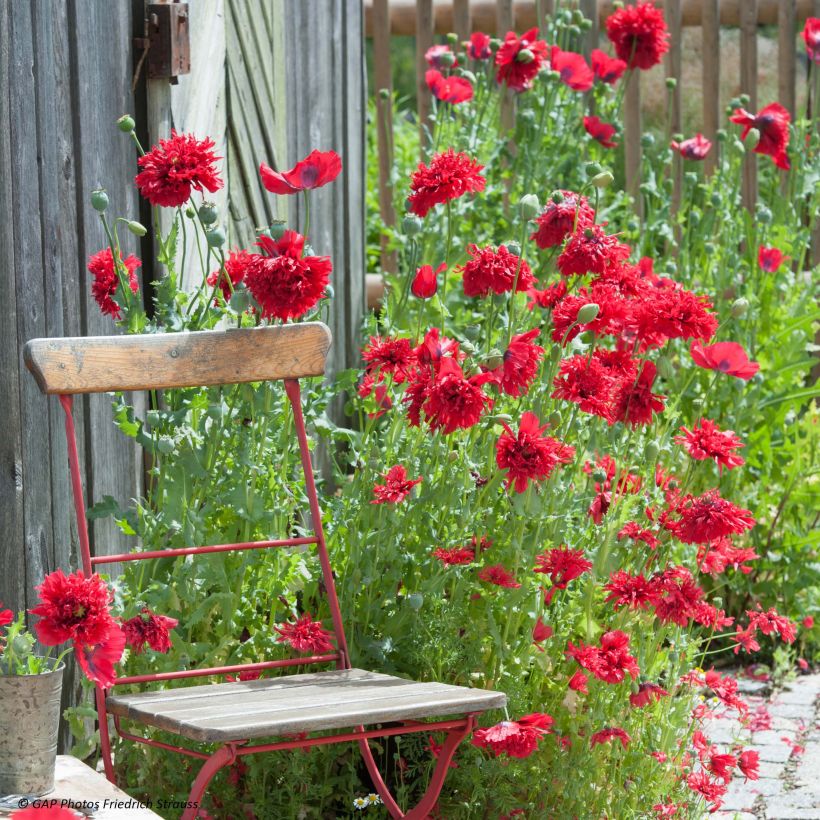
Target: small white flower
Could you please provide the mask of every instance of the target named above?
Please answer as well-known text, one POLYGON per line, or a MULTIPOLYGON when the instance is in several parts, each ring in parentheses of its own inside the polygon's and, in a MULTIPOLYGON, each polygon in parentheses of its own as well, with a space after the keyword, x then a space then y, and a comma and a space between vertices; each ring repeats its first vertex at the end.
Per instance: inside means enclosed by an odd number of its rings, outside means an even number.
POLYGON ((382 803, 382 799, 378 794, 374 793, 367 794, 367 798, 369 805, 377 805, 382 803))
POLYGON ((355 809, 359 810, 363 810, 369 806, 369 802, 368 798, 356 797, 353 801, 353 805, 355 809))

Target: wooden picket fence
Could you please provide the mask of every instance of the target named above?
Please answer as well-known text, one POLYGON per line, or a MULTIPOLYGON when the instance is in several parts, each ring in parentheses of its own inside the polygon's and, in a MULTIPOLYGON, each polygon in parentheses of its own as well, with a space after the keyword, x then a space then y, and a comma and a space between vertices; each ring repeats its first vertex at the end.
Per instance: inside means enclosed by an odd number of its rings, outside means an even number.
MULTIPOLYGON (((524 31, 540 23, 559 8, 578 8, 594 22, 585 39, 584 48, 587 54, 598 44, 600 27, 615 8, 610 0, 468 0, 364 0, 366 34, 374 39, 374 90, 377 106, 381 217, 388 226, 396 222, 390 185, 391 151, 391 100, 381 97, 382 88, 392 93, 390 35, 415 35, 419 122, 425 122, 431 110, 431 96, 424 79, 426 50, 433 44, 435 36, 453 32, 465 40, 474 29, 501 36, 509 30, 524 31)), ((720 26, 735 26, 740 28, 740 90, 749 96, 748 110, 757 111, 757 42, 759 25, 777 25, 778 100, 795 116, 798 27, 810 16, 820 16, 820 0, 655 0, 663 8, 671 36, 664 66, 666 76, 680 79, 670 94, 670 132, 682 130, 682 101, 685 90, 680 80, 682 65, 681 36, 683 26, 700 26, 702 38, 702 133, 712 141, 724 120, 720 107, 720 26)), ((624 98, 625 179, 628 192, 637 193, 640 183, 641 153, 641 97, 639 72, 631 72, 624 98)), ((744 163, 743 200, 747 208, 754 208, 757 201, 757 164, 751 154, 744 163)), ((677 158, 673 170, 673 208, 679 204, 684 164, 677 158)), ((712 151, 704 162, 707 173, 714 169, 717 157, 712 151)), ((383 254, 383 264, 391 270, 392 260, 383 254)), ((636 207, 640 214, 641 196, 635 196, 636 207)))

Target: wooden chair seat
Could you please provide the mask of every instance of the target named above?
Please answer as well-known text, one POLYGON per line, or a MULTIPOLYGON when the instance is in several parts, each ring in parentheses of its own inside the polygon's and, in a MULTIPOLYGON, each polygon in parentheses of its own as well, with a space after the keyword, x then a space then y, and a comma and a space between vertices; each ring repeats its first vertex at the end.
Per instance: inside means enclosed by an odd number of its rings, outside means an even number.
POLYGON ((392 676, 353 668, 242 682, 232 682, 126 695, 111 695, 106 700, 109 713, 169 731, 192 740, 206 742, 226 742, 358 726, 379 723, 480 712, 505 706, 506 696, 502 693, 437 683, 420 683, 392 676))

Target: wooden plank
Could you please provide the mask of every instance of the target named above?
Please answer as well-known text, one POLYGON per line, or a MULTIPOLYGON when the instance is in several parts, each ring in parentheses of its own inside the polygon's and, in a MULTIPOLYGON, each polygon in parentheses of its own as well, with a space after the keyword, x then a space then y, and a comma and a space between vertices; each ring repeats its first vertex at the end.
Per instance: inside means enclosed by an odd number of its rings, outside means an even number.
MULTIPOLYGON (((753 112, 757 112, 757 10, 758 0, 743 0, 740 9, 741 92, 747 94, 750 99, 748 109, 753 112)), ((757 201, 757 156, 751 150, 747 150, 743 165, 742 190, 742 200, 745 207, 753 212, 757 201)))
POLYGON ((720 74, 720 43, 719 0, 703 0, 702 15, 702 83, 703 105, 703 134, 713 143, 713 147, 704 160, 705 173, 710 174, 717 168, 720 146, 715 135, 720 125, 720 100, 719 96, 720 74))
POLYGON ((506 701, 505 694, 438 683, 419 683, 392 676, 352 669, 314 673, 240 683, 232 683, 108 698, 108 706, 112 713, 178 733, 195 740, 218 741, 344 728, 357 725, 464 713, 502 707, 506 701))
POLYGON ((635 209, 639 217, 643 215, 643 203, 640 191, 641 139, 642 128, 641 123, 640 92, 640 70, 628 70, 623 80, 626 84, 624 99, 624 141, 625 163, 625 180, 627 193, 634 197, 635 209))
POLYGON ((795 102, 796 92, 796 5, 795 0, 781 0, 778 13, 778 101, 789 110, 794 121, 796 114, 795 102))
MULTIPOLYGON (((507 133, 515 128, 515 91, 505 86, 502 91, 502 97, 500 109, 500 124, 502 133, 507 133)), ((514 28, 513 17, 513 5, 512 0, 498 0, 496 7, 496 29, 499 33, 500 38, 504 38, 507 32, 514 28)), ((515 146, 511 139, 509 147, 511 152, 515 153, 515 146)), ((508 195, 505 195, 505 204, 507 204, 508 195)))
MULTIPOLYGON (((681 4, 680 0, 666 0, 664 10, 670 34, 670 47, 665 60, 665 72, 667 78, 674 78, 676 82, 675 88, 667 92, 670 103, 668 110, 668 133, 669 137, 682 131, 682 67, 681 4)), ((673 187, 670 207, 673 215, 678 212, 681 202, 683 179, 683 158, 675 151, 672 160, 672 172, 673 187)))
POLYGON ((84 337, 30 340, 24 348, 24 359, 43 392, 49 394, 106 392, 226 384, 323 375, 326 355, 331 343, 330 332, 326 325, 316 322, 216 331, 136 335, 117 337, 84 337))
POLYGON ((428 142, 428 120, 431 110, 431 92, 425 80, 425 73, 428 67, 425 56, 426 52, 433 44, 433 0, 419 0, 416 4, 416 54, 417 86, 417 107, 418 113, 421 145, 423 152, 428 142))
MULTIPOLYGON (((588 58, 592 50, 599 47, 599 37, 600 29, 597 11, 597 0, 580 0, 579 6, 584 15, 592 24, 588 31, 584 34, 584 45, 583 52, 588 58)), ((546 14, 550 16, 554 13, 554 9, 547 10, 546 14)), ((543 21, 538 22, 543 26, 543 21)))
MULTIPOLYGON (((468 40, 472 31, 472 21, 470 4, 470 0, 454 0, 453 5, 453 24, 452 29, 458 36, 461 42, 468 40)), ((383 25, 389 34, 389 18, 383 25)), ((381 0, 374 0, 377 5, 381 0)), ((374 31, 378 30, 374 24, 374 31)))

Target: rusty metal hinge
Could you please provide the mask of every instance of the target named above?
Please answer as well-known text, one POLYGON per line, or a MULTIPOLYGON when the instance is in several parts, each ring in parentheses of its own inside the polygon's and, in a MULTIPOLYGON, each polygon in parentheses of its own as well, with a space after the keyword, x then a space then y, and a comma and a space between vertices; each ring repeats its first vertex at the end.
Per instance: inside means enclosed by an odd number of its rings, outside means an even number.
POLYGON ((135 86, 144 62, 147 63, 147 79, 169 79, 172 84, 176 84, 178 76, 190 73, 190 41, 189 8, 188 3, 172 2, 170 3, 152 3, 147 5, 143 36, 134 39, 134 47, 141 52, 134 79, 135 86))

